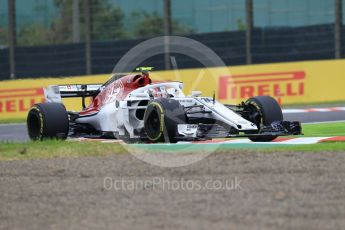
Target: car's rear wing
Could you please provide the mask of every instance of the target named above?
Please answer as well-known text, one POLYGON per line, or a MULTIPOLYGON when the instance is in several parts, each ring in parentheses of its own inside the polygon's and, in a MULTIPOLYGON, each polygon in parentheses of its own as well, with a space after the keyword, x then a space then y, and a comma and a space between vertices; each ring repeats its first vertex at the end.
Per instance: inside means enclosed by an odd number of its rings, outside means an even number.
POLYGON ((104 85, 100 84, 73 84, 71 85, 53 85, 48 87, 44 89, 44 93, 46 101, 49 102, 53 102, 62 103, 62 98, 68 98, 79 97, 83 99, 83 107, 85 107, 85 103, 84 99, 87 97, 94 97, 100 92, 101 88, 104 85))
POLYGON ((60 85, 58 86, 60 94, 62 98, 77 97, 89 97, 97 95, 99 93, 100 89, 103 86, 100 84, 92 84, 88 85, 84 84, 76 84, 74 85, 60 85))

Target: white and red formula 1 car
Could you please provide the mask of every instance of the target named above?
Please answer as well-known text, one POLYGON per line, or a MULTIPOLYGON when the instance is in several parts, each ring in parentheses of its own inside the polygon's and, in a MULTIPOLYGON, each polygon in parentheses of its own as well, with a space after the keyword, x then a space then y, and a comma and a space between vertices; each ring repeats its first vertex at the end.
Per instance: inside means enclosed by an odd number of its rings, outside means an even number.
POLYGON ((46 102, 34 105, 28 113, 27 122, 29 136, 33 140, 42 140, 48 138, 66 139, 68 137, 115 138, 131 142, 139 141, 152 143, 161 142, 195 141, 216 138, 223 138, 246 137, 255 142, 268 142, 274 140, 277 136, 295 135, 301 134, 301 126, 299 122, 283 121, 282 111, 278 103, 272 98, 268 96, 260 96, 252 98, 238 105, 223 105, 211 97, 203 97, 200 92, 193 92, 191 96, 185 96, 182 91, 183 83, 179 82, 170 82, 152 83, 147 68, 140 68, 141 73, 118 76, 114 75, 111 79, 104 84, 94 85, 69 85, 51 86, 45 89, 46 102), (67 111, 60 98, 81 97, 83 108, 81 112, 67 111), (89 106, 85 107, 85 100, 88 96, 93 99, 89 106))

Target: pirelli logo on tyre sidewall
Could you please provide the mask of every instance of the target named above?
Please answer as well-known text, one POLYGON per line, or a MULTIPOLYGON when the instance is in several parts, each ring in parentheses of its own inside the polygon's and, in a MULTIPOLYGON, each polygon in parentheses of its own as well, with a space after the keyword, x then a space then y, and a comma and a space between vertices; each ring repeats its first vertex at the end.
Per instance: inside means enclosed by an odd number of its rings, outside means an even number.
POLYGON ((25 115, 34 104, 43 102, 45 100, 44 95, 43 88, 15 88, 11 89, 0 89, 0 113, 2 118, 22 118, 24 113, 25 115))
POLYGON ((302 97, 302 99, 305 94, 305 85, 306 73, 303 71, 291 71, 287 72, 270 72, 266 73, 246 74, 237 75, 229 76, 219 76, 218 96, 219 100, 224 101, 232 100, 239 101, 245 100, 252 97, 257 96, 271 96, 277 98, 280 102, 284 102, 284 99, 291 97, 302 97))

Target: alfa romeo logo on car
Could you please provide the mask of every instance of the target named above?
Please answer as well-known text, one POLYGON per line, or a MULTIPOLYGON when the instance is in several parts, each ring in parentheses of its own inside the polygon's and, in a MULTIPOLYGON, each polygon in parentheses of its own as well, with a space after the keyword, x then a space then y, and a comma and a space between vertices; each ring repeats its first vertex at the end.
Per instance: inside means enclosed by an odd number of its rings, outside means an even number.
POLYGON ((110 92, 107 96, 105 103, 110 103, 115 101, 117 97, 123 93, 124 89, 124 87, 121 81, 117 81, 119 82, 116 82, 112 88, 109 88, 110 92))

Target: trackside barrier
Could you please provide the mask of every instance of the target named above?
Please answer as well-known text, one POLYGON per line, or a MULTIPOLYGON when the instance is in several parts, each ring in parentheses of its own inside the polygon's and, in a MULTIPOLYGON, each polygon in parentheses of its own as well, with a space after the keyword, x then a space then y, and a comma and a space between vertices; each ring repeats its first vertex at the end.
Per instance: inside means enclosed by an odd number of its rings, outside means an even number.
MULTIPOLYGON (((212 97, 215 91, 217 99, 224 103, 238 103, 250 97, 258 95, 269 95, 274 97, 283 104, 308 103, 316 103, 338 101, 345 101, 345 60, 332 60, 330 61, 315 61, 269 64, 218 68, 189 69, 174 71, 152 71, 151 76, 154 81, 161 81, 174 80, 184 82, 185 86, 184 92, 188 95, 193 91, 201 91, 203 95, 212 97)), ((28 110, 33 104, 44 101, 43 88, 49 85, 64 84, 82 84, 103 83, 112 76, 108 74, 106 75, 100 75, 76 77, 33 79, 0 81, 0 120, 17 119, 25 118, 28 110)), ((76 111, 81 109, 81 104, 80 99, 64 99, 67 109, 76 111)))

